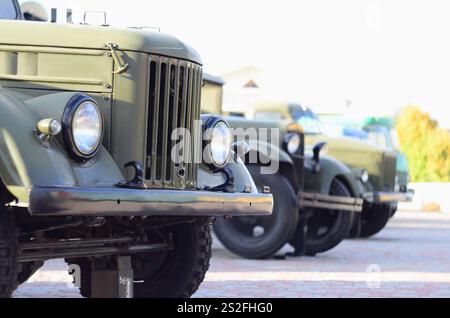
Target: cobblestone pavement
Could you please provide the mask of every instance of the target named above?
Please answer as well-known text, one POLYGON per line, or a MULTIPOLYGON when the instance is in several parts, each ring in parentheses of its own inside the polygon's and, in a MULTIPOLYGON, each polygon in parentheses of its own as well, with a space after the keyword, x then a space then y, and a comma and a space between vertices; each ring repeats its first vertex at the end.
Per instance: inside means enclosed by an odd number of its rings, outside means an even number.
MULTIPOLYGON (((253 261, 241 259, 231 254, 216 242, 214 246, 214 255, 206 280, 194 297, 355 297, 450 297, 450 214, 443 214, 402 212, 397 214, 387 229, 374 238, 367 240, 348 240, 332 251, 314 258, 299 258, 282 260, 253 261)), ((77 289, 71 286, 71 277, 66 274, 66 264, 60 260, 47 263, 31 280, 16 291, 14 297, 79 297, 77 289)))

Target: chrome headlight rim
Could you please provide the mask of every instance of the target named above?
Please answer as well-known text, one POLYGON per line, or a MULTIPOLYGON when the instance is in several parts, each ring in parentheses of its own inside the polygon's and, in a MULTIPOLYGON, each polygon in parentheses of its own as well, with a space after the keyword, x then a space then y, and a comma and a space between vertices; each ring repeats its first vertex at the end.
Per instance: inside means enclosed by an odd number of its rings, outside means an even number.
POLYGON ((203 132, 202 136, 203 144, 203 155, 204 153, 203 163, 207 166, 213 169, 221 169, 225 167, 229 162, 231 157, 232 151, 232 137, 229 124, 223 117, 214 115, 204 115, 200 118, 202 119, 203 132), (222 162, 217 162, 214 157, 212 149, 212 142, 214 130, 218 125, 225 125, 228 133, 229 141, 229 145, 227 148, 228 153, 227 154, 222 162))
POLYGON ((97 102, 90 96, 83 94, 76 94, 69 101, 64 111, 62 124, 63 132, 63 139, 68 153, 71 158, 76 161, 88 161, 95 157, 99 151, 103 140, 104 132, 104 116, 97 102), (92 104, 95 108, 100 118, 100 132, 98 140, 90 152, 85 152, 79 149, 75 140, 74 133, 74 119, 76 114, 80 107, 88 103, 92 104))

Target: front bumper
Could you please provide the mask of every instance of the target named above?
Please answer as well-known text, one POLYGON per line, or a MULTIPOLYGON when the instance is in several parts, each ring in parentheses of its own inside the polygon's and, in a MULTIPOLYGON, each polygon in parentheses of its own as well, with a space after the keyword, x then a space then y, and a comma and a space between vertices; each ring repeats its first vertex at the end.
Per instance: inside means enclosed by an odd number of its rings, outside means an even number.
POLYGON ((410 190, 411 191, 405 192, 381 192, 365 193, 364 195, 364 199, 369 202, 372 203, 382 203, 405 202, 412 202, 414 194, 414 192, 410 190))
POLYGON ((298 195, 298 203, 301 209, 307 207, 312 208, 332 210, 337 210, 358 213, 362 212, 364 200, 359 198, 337 196, 314 193, 300 192, 298 195))
POLYGON ((32 215, 39 216, 214 216, 238 216, 271 215, 273 207, 273 198, 271 194, 225 193, 219 192, 170 190, 145 190, 110 188, 84 188, 62 187, 32 187, 30 194, 29 210, 32 215))

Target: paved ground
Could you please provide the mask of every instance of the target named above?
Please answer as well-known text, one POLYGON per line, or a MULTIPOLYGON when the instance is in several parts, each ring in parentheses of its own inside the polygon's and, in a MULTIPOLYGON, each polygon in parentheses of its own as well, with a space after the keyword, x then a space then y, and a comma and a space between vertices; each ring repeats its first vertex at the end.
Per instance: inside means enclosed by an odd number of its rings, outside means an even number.
MULTIPOLYGON (((229 253, 216 243, 210 270, 196 297, 450 297, 450 214, 416 213, 403 212, 398 214, 387 229, 376 237, 369 240, 348 240, 332 251, 314 258, 305 258, 282 260, 256 261, 243 260, 229 253)), ((50 262, 15 293, 14 297, 79 297, 77 290, 70 286, 71 278, 65 273, 66 265, 60 261, 50 262)))

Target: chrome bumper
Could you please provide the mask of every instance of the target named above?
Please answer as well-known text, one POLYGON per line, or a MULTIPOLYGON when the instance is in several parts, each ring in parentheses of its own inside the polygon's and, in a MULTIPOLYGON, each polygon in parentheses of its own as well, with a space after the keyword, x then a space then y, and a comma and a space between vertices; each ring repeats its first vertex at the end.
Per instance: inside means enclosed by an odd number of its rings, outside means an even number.
POLYGON ((33 187, 30 192, 29 210, 32 215, 41 216, 237 216, 270 215, 273 208, 273 198, 271 194, 225 193, 219 192, 170 190, 144 190, 109 188, 83 188, 61 187, 33 187))
POLYGON ((407 192, 381 192, 365 193, 364 195, 364 199, 369 202, 374 203, 382 203, 403 202, 411 202, 413 199, 414 193, 413 191, 409 191, 407 192))

